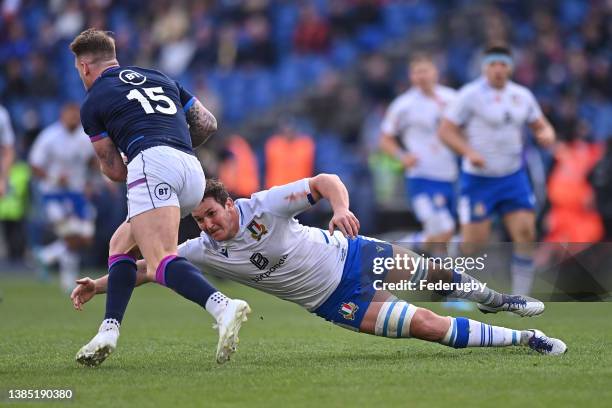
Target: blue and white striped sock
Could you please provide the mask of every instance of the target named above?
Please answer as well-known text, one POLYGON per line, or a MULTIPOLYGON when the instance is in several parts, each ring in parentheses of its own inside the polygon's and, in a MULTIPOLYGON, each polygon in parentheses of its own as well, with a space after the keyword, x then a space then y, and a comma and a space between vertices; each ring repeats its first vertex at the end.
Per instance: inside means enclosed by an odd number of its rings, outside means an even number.
POLYGON ((521 331, 490 325, 462 317, 451 318, 451 324, 448 331, 440 343, 454 348, 477 347, 501 347, 521 344, 521 331))

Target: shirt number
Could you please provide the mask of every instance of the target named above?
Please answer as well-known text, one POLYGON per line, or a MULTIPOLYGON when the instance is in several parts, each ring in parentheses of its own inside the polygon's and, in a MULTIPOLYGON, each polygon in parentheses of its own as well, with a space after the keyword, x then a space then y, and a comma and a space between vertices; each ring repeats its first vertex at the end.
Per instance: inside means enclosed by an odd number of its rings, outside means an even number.
POLYGON ((136 100, 140 103, 146 114, 151 114, 157 111, 164 114, 172 115, 177 112, 176 106, 172 100, 163 94, 164 92, 162 87, 153 87, 151 88, 142 88, 146 96, 141 93, 138 89, 132 89, 126 96, 128 100, 136 100), (162 102, 162 104, 156 104, 154 108, 149 100, 157 102, 162 102))

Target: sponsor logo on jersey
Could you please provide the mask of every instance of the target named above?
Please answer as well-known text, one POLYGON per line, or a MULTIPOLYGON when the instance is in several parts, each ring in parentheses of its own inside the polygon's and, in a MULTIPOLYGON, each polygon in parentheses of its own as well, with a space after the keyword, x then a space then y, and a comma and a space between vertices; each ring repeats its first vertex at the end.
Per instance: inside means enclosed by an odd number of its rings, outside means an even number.
POLYGON ((219 251, 221 254, 227 258, 229 257, 228 250, 228 249, 224 247, 219 250, 219 251))
MULTIPOLYGON (((286 254, 281 257, 277 263, 273 265, 270 269, 265 272, 258 275, 250 279, 256 283, 258 283, 264 279, 269 277, 272 273, 284 264, 288 256, 288 254, 286 254)), ((251 258, 251 262, 253 262, 253 257, 256 255, 260 255, 264 260, 265 258, 266 265, 268 264, 268 260, 259 253, 257 253, 252 255, 251 258)), ((264 268, 259 268, 262 269, 264 268)))
POLYGON ((267 233, 269 232, 264 224, 257 223, 254 219, 247 225, 247 228, 251 233, 252 238, 258 241, 260 241, 261 237, 267 233))
POLYGON ((250 258, 250 262, 258 268, 258 269, 263 270, 266 268, 269 263, 269 260, 260 253, 253 253, 250 258))
POLYGON ((119 78, 122 82, 133 85, 140 85, 144 83, 148 79, 144 75, 132 70, 127 69, 120 71, 119 78))
POLYGON ((172 193, 172 189, 169 184, 165 183, 160 183, 155 186, 154 191, 155 196, 160 200, 166 201, 170 198, 172 193))
POLYGON ((385 249, 384 247, 377 245, 376 244, 376 249, 377 253, 383 252, 385 249))
POLYGON ((345 320, 353 320, 355 319, 355 315, 357 311, 359 308, 356 304, 352 302, 348 302, 348 303, 345 302, 341 304, 339 312, 345 320))

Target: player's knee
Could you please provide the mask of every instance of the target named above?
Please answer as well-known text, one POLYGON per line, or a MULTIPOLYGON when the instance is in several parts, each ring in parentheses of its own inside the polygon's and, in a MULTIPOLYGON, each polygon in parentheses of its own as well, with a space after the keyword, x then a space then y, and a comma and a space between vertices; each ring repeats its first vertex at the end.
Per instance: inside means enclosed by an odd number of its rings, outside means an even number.
POLYGON ((519 243, 532 242, 535 240, 535 229, 534 227, 529 225, 525 225, 518 229, 515 234, 514 240, 519 243))
POLYGON ((421 339, 431 341, 437 341, 444 337, 448 328, 447 319, 429 310, 421 308, 418 308, 412 319, 410 330, 412 336, 421 339))
POLYGON ((413 305, 401 300, 396 302, 388 301, 379 310, 376 320, 374 333, 379 336, 394 338, 405 338, 411 336, 410 332, 411 322, 417 308, 413 305))

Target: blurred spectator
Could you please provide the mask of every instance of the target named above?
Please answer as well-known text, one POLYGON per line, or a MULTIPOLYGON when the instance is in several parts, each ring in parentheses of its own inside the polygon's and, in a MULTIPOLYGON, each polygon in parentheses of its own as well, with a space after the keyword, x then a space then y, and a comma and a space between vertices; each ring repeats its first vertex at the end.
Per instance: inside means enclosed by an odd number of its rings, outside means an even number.
POLYGON ((234 134, 228 138, 221 156, 221 162, 219 165, 219 180, 224 183, 228 191, 233 198, 251 197, 249 196, 260 189, 259 172, 259 168, 256 157, 248 142, 241 135, 234 134))
POLYGON ((58 87, 56 76, 52 74, 51 68, 46 65, 45 57, 38 53, 31 54, 30 62, 31 72, 28 79, 28 91, 29 95, 39 98, 52 98, 57 95, 58 87))
POLYGON ((586 126, 582 124, 576 124, 565 136, 565 140, 557 144, 554 155, 555 163, 549 176, 547 186, 550 209, 547 220, 548 230, 545 240, 551 242, 596 242, 603 238, 603 225, 596 206, 594 191, 589 182, 589 177, 594 167, 601 158, 603 150, 601 144, 589 143, 584 140, 587 132, 586 126))
POLYGON ((298 23, 294 33, 294 46, 297 51, 303 53, 324 53, 328 51, 330 44, 330 28, 329 24, 319 13, 315 5, 306 1, 300 8, 300 15, 298 23))
POLYGON ((266 66, 267 67, 276 65, 276 52, 274 44, 270 36, 270 29, 269 24, 266 18, 260 15, 255 16, 250 17, 246 20, 243 35, 237 53, 237 60, 239 64, 246 65, 266 66))
POLYGON ((612 241, 612 137, 609 137, 606 144, 605 151, 602 158, 596 166, 593 172, 592 179, 593 185, 595 190, 595 194, 597 207, 601 215, 604 227, 605 233, 604 239, 609 242, 612 241))
POLYGON ((266 184, 266 188, 281 185, 314 175, 315 144, 313 140, 309 135, 303 134, 298 132, 292 119, 285 119, 280 123, 279 132, 268 139, 265 144, 266 184))
POLYGON ((12 59, 7 62, 5 69, 6 69, 6 85, 4 93, 4 97, 9 103, 14 102, 27 95, 28 86, 23 75, 24 73, 23 65, 19 59, 12 59))

